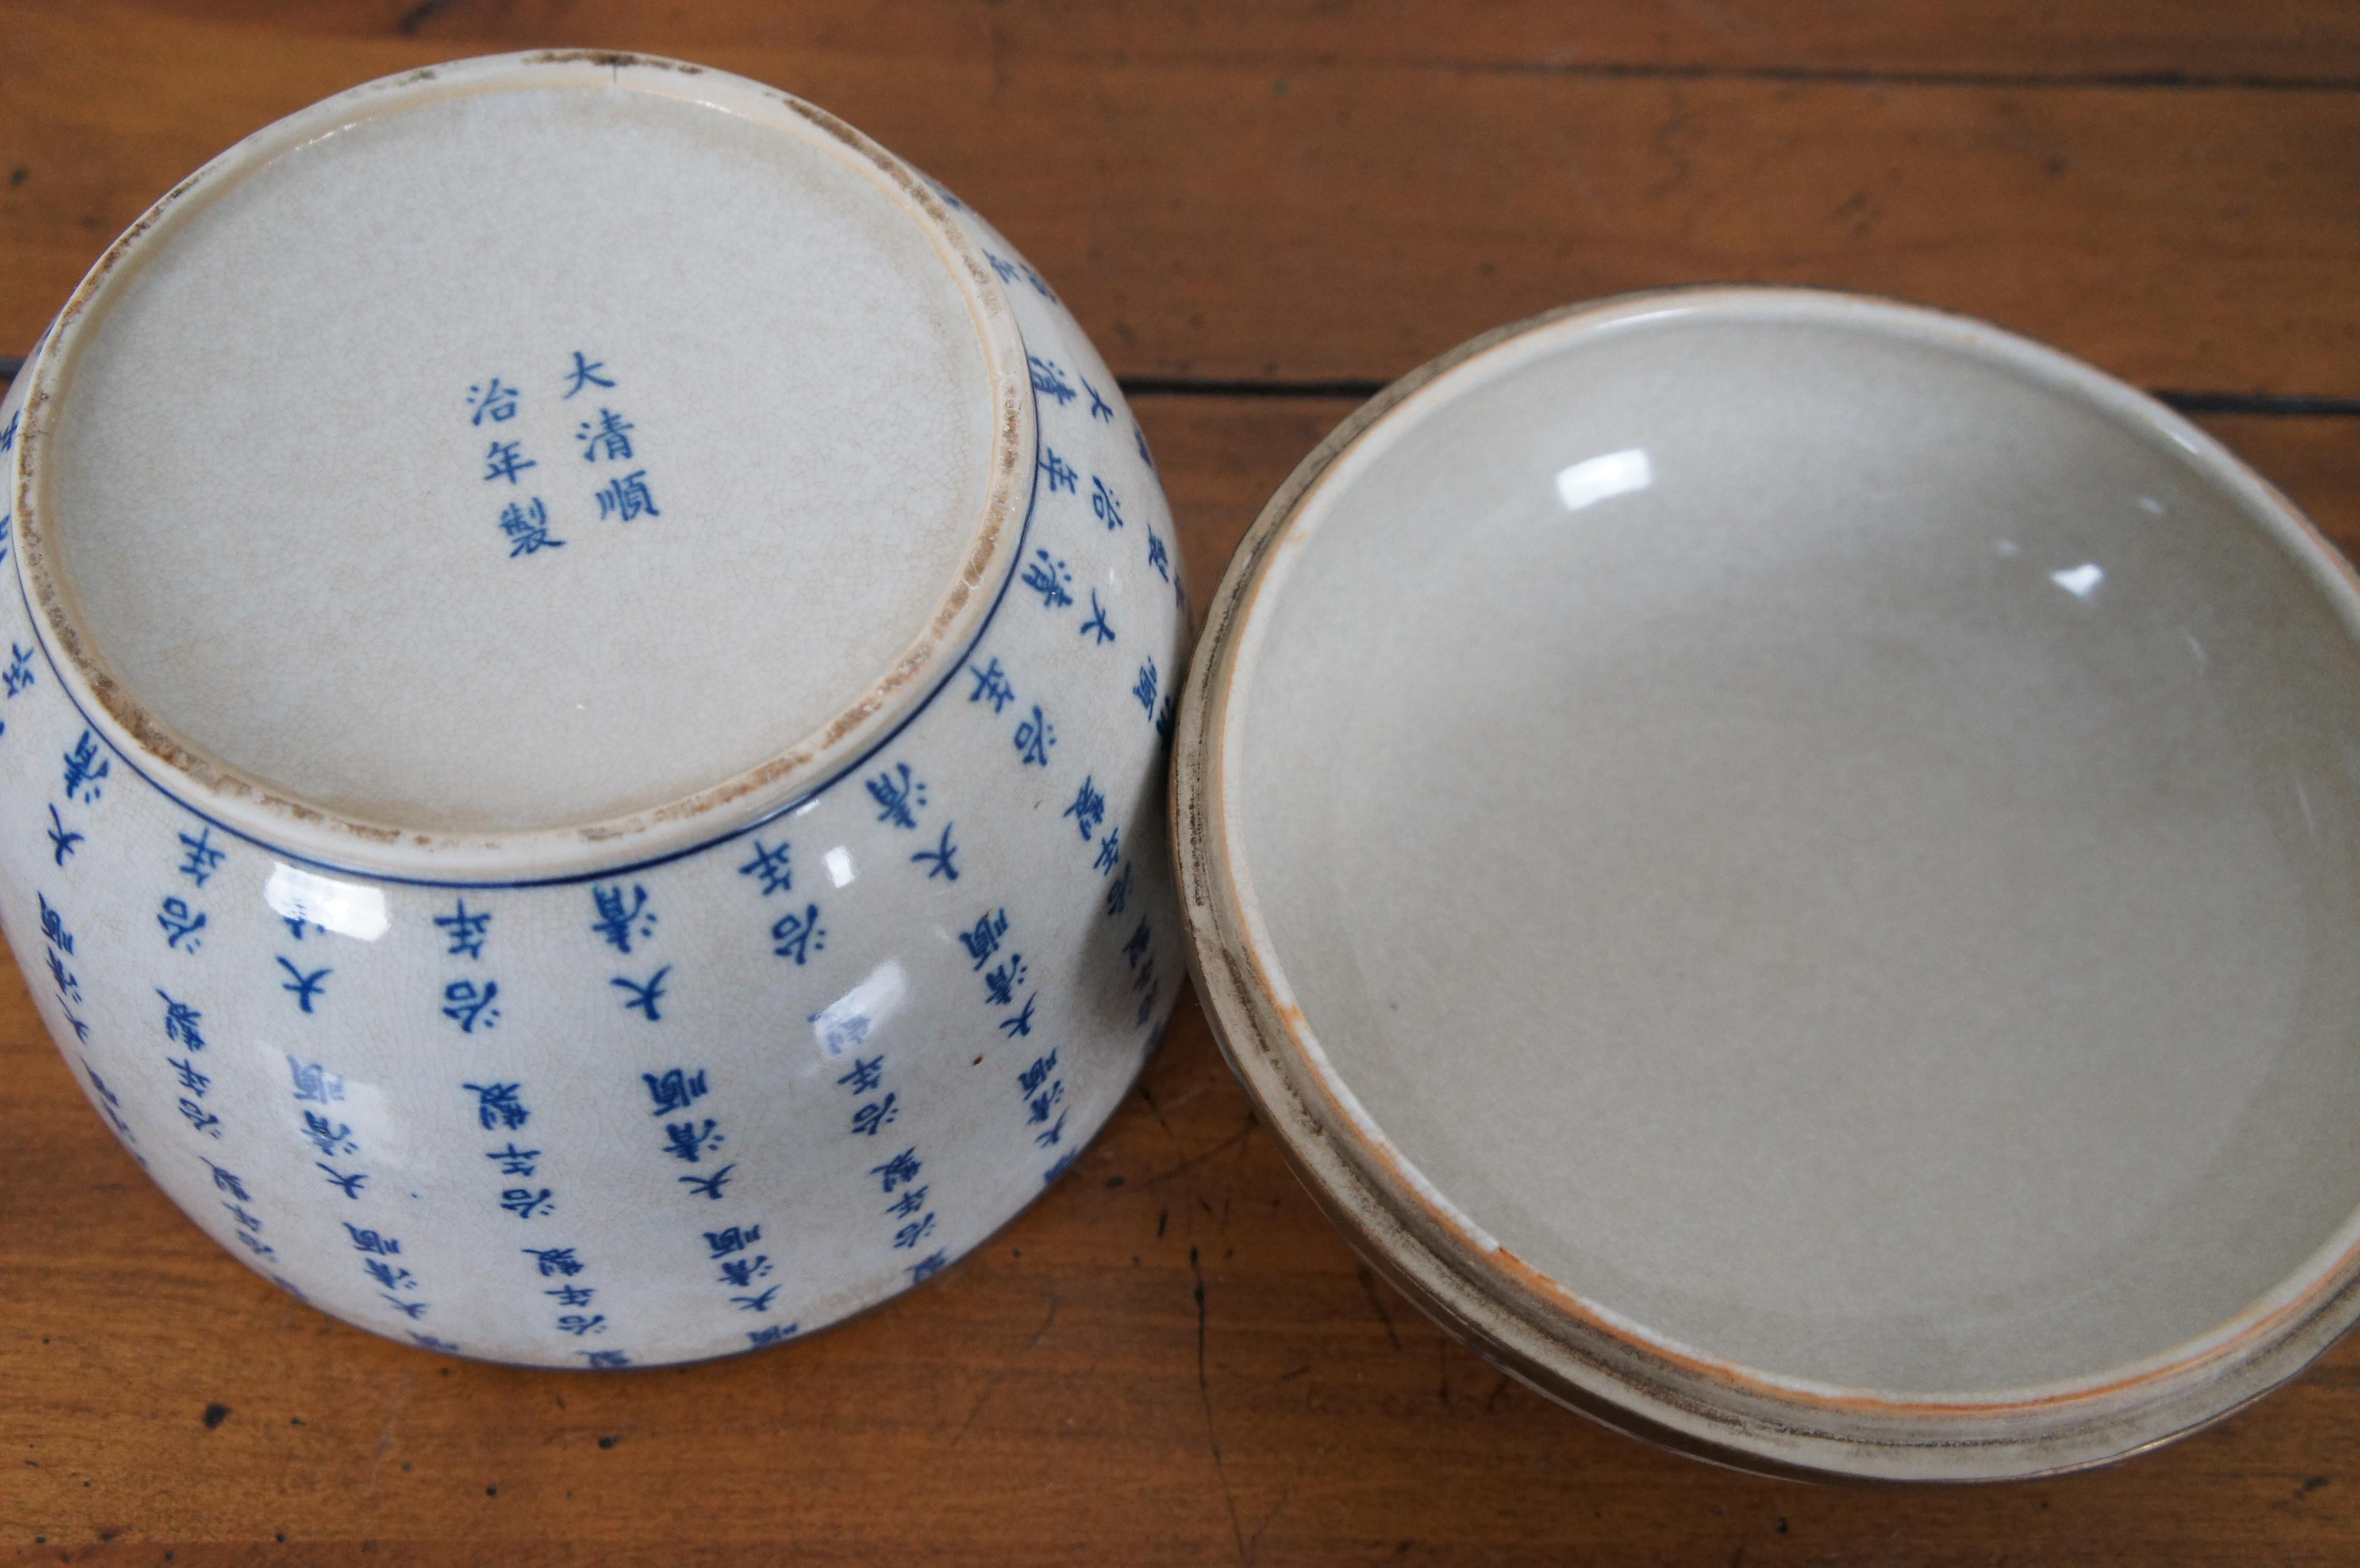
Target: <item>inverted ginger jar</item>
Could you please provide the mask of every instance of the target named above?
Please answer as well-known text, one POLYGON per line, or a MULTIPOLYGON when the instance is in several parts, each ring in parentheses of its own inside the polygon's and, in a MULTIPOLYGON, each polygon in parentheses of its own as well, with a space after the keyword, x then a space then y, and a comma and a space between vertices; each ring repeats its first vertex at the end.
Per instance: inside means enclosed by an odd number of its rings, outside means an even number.
POLYGON ((1403 379, 1309 456, 1249 534, 1216 597, 1177 726, 1175 806, 1193 968, 1229 1060, 1307 1185, 1371 1259, 1453 1332, 1541 1390, 1624 1431, 1748 1469, 1890 1479, 1996 1479, 2093 1465, 2193 1430, 2289 1377, 2360 1315, 2360 583, 2289 503, 2183 419, 2083 364, 1983 324, 1879 300, 1798 290, 1704 288, 1612 299, 1502 329, 1403 379))
POLYGON ((1054 1182, 1120 1100, 1163 1026, 1182 975, 1164 817, 1164 748, 1188 636, 1173 530, 1147 449, 1109 375, 1047 284, 978 216, 856 131, 792 97, 728 75, 639 57, 577 54, 476 60, 361 87, 264 130, 196 173, 140 220, 82 284, 0 407, 13 523, 0 636, 0 920, 65 1059, 120 1140, 199 1226, 278 1284, 358 1326, 440 1351, 553 1367, 637 1366, 711 1356, 807 1334, 939 1272, 1054 1182))

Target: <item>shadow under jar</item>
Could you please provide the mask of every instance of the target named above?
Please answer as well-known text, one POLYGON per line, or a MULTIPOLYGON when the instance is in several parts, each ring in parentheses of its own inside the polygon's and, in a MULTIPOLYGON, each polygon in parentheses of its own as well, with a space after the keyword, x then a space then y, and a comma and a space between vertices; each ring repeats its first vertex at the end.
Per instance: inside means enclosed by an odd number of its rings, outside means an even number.
POLYGON ((0 920, 63 1055, 133 1157, 231 1255, 352 1323, 437 1350, 536 1366, 617 1367, 706 1357, 806 1334, 923 1280, 975 1246, 1060 1175, 1123 1094, 1170 1011, 1182 974, 1163 818, 1165 739, 1188 633, 1170 525, 1145 443, 1104 367, 1046 283, 960 201, 826 114, 751 82, 639 56, 552 54, 471 60, 356 88, 254 136, 160 201, 84 280, 0 408, 14 514, 14 588, 0 609, 0 920))

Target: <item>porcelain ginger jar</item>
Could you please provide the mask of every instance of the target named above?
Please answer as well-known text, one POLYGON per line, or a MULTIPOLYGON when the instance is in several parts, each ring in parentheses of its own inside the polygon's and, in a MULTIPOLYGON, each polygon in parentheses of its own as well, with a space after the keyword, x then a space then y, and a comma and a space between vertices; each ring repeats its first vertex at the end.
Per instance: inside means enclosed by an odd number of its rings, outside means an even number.
POLYGON ((826 113, 750 82, 669 61, 586 52, 476 60, 362 86, 249 137, 158 201, 82 283, 0 406, 11 517, 0 652, 0 921, 65 1060, 132 1157, 231 1256, 352 1324, 444 1353, 577 1369, 687 1361, 804 1334, 929 1279, 1054 1182, 1128 1089, 1182 980, 1161 783, 1188 627, 1173 530, 1147 446, 1108 372, 1045 280, 959 201, 826 113))

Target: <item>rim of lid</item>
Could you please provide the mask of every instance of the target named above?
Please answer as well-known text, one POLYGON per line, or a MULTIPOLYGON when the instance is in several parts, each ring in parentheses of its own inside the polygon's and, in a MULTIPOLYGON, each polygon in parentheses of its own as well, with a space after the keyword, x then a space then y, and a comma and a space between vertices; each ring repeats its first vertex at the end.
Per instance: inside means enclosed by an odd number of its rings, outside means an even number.
POLYGON ((2180 447, 2217 489, 2283 549, 2360 642, 2360 575, 2288 500, 2217 442, 2160 403, 2081 360, 1978 321, 1875 296, 1798 288, 1701 285, 1632 293, 1553 310, 1479 336, 1403 376, 1346 419, 1275 492, 1230 560, 1195 653, 1175 735, 1171 811, 1192 975, 1224 1052, 1299 1177, 1359 1251, 1441 1324, 1522 1381, 1609 1426, 1692 1455, 1745 1469, 1801 1476, 1967 1481, 2021 1478, 2099 1465, 2175 1438, 2228 1414, 2294 1375, 2360 1317, 2360 1213, 2352 1215, 2297 1269, 2227 1323, 2158 1356, 2074 1379, 1963 1395, 1816 1384, 1739 1364, 1657 1334, 1535 1269, 1482 1230, 1393 1146, 1336 1071, 1295 998, 1257 904, 1230 797, 1240 789, 1234 697, 1298 546, 1297 519, 1400 431, 1460 391, 1590 333, 1651 317, 1778 314, 1788 320, 1871 326, 2011 368, 2180 447))

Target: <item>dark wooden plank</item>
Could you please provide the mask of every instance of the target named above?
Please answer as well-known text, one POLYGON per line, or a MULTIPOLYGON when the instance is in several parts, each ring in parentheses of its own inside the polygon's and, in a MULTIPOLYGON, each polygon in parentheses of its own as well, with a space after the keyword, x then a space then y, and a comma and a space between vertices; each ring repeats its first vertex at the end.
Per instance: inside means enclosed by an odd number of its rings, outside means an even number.
MULTIPOLYGON (((1556 303, 1660 283, 1743 277, 1873 289, 1963 310, 2054 342, 2147 387, 2360 396, 2360 92, 2174 91, 1731 78, 1630 79, 1340 61, 1280 76, 1255 61, 1153 58, 1118 63, 1022 52, 890 56, 823 40, 802 48, 721 42, 689 51, 827 103, 959 190, 1011 234, 1064 291, 1121 374, 1295 380, 1389 376, 1483 329, 1556 303)), ((4 36, 0 204, 0 348, 21 353, 88 263, 147 201, 235 137, 342 85, 453 52, 432 38, 277 35, 255 22, 200 20, 121 4, 23 6, 4 36)))
POLYGON ((1696 71, 2286 82, 2360 80, 2360 15, 2330 0, 2163 0, 2132 9, 2111 0, 1838 0, 1805 6, 1767 0, 1707 0, 1684 5, 1566 5, 1545 0, 1447 5, 1428 0, 1358 0, 1316 5, 1268 5, 1251 0, 1057 0, 1021 6, 978 6, 948 0, 884 0, 827 7, 781 7, 747 0, 715 0, 656 16, 628 0, 170 0, 170 11, 345 38, 407 36, 474 49, 526 47, 555 39, 636 49, 841 49, 880 53, 1148 60, 1218 60, 1297 71, 1341 61, 1539 71, 1696 71))
MULTIPOLYGON (((797 1562, 1702 1562, 2346 1563, 2360 1556, 2360 1342, 2341 1346, 2298 1383, 2213 1431, 2105 1473, 2038 1485, 1950 1491, 1803 1486, 1743 1477, 1657 1453, 1546 1404, 1451 1342, 1363 1269, 1293 1181, 1186 1000, 1141 1086, 1073 1173, 992 1244, 925 1289, 813 1341, 716 1365, 606 1376, 526 1372, 442 1360, 349 1330, 284 1298, 201 1236, 148 1184, 84 1104, 11 969, 0 982, 0 1548, 73 1563, 305 1563, 716 1565, 789 1557, 797 1562)), ((1347 399, 1141 398, 1200 596, 1269 491, 1350 406, 1347 399)), ((2350 419, 2207 421, 2350 542, 2360 541, 2360 450, 2350 419)))

